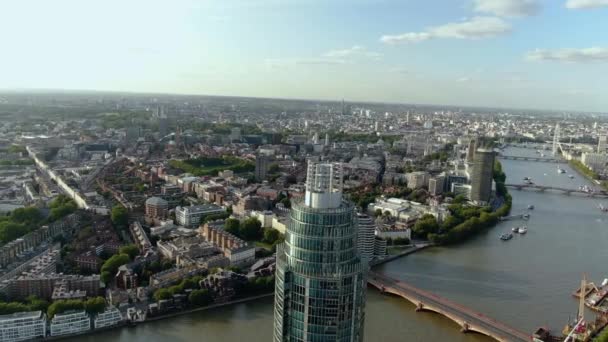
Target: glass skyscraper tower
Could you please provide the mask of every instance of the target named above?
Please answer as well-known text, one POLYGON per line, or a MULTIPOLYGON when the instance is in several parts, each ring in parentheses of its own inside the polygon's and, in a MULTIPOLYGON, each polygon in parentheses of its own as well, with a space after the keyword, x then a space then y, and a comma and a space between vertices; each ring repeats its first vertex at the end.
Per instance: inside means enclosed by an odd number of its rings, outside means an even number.
POLYGON ((277 247, 274 337, 275 342, 294 342, 298 341, 319 342, 358 342, 363 340, 364 308, 365 304, 367 263, 361 259, 357 250, 357 217, 352 203, 342 199, 342 172, 338 165, 312 162, 308 164, 305 201, 293 204, 286 233, 285 242, 277 247))

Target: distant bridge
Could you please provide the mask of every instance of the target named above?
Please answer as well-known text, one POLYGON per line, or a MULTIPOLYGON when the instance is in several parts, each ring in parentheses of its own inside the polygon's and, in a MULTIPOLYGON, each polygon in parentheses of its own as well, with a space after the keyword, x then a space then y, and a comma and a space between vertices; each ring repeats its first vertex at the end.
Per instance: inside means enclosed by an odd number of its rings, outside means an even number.
POLYGON ((511 342, 532 341, 531 336, 508 326, 473 310, 436 295, 414 287, 410 285, 392 278, 373 272, 369 272, 368 283, 384 293, 389 293, 403 298, 416 305, 416 311, 425 311, 437 313, 455 322, 461 327, 461 331, 465 333, 470 332, 482 334, 492 338, 500 342, 511 342))
POLYGON ((512 147, 528 149, 541 150, 551 150, 551 144, 550 142, 548 143, 542 143, 544 144, 536 143, 511 143, 505 144, 505 147, 512 147))
POLYGON ((541 162, 554 163, 558 163, 563 162, 562 160, 554 158, 534 157, 519 156, 499 155, 498 156, 499 159, 508 160, 515 160, 528 161, 541 162))
POLYGON ((505 184, 506 187, 513 188, 519 190, 533 190, 541 192, 548 191, 560 192, 567 195, 575 194, 579 195, 583 195, 587 197, 598 198, 608 198, 608 192, 604 191, 593 191, 591 192, 582 190, 565 188, 548 186, 532 184, 505 184))

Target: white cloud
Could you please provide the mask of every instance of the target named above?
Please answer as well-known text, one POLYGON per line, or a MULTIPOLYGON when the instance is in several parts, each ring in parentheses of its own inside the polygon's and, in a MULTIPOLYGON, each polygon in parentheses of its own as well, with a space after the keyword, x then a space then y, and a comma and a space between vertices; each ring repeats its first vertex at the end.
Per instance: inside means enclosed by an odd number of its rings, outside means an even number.
POLYGON ((608 0, 568 0, 566 3, 566 7, 570 9, 590 9, 604 7, 608 7, 608 0))
POLYGON ((474 9, 476 12, 489 13, 499 16, 508 17, 522 17, 535 15, 539 13, 541 9, 541 5, 539 0, 474 0, 474 9))
POLYGON ((578 63, 599 62, 608 62, 608 48, 592 47, 593 48, 575 49, 563 49, 555 50, 537 49, 526 54, 526 58, 529 60, 538 61, 554 61, 578 63))
POLYGON ((487 17, 479 16, 460 22, 450 23, 443 25, 430 28, 422 32, 412 32, 395 35, 385 35, 381 37, 381 41, 388 44, 411 43, 415 43, 431 39, 441 38, 464 39, 480 39, 489 38, 505 34, 511 31, 511 26, 501 18, 493 17, 487 17))
POLYGON ((389 44, 408 43, 415 43, 427 40, 432 38, 430 33, 426 32, 411 32, 395 35, 386 35, 382 36, 380 40, 385 43, 389 44))
POLYGON ((383 55, 380 53, 367 50, 366 48, 358 45, 355 45, 351 47, 346 49, 341 49, 331 50, 327 52, 322 56, 332 58, 345 58, 360 57, 358 56, 373 58, 379 58, 383 55))
POLYGON ((468 77, 463 77, 459 78, 455 81, 463 83, 470 82, 472 81, 472 78, 468 77))

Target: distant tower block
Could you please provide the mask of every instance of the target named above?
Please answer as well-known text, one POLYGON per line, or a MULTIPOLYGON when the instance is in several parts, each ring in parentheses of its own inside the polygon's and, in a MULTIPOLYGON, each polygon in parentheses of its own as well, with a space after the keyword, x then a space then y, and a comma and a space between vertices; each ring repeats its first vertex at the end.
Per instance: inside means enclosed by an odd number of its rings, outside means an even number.
POLYGON ((598 142, 597 153, 605 153, 607 152, 608 142, 608 136, 605 134, 600 134, 598 138, 598 142))
POLYGON ((553 142, 552 151, 553 156, 556 156, 558 153, 558 151, 560 143, 560 136, 561 132, 560 131, 560 126, 558 122, 555 127, 554 136, 553 142))
POLYGON ((469 144, 467 152, 467 161, 471 163, 474 161, 475 153, 475 152, 477 148, 477 143, 476 139, 471 139, 469 142, 469 144))

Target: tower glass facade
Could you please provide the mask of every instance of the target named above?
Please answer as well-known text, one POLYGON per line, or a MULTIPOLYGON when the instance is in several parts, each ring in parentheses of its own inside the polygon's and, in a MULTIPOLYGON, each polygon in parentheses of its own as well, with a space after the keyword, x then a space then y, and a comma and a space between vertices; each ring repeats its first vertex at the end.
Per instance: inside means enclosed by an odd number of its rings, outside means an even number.
POLYGON ((471 200, 480 203, 485 203, 489 202, 492 192, 493 171, 495 156, 495 152, 491 150, 478 149, 475 154, 471 180, 471 200))
POLYGON ((353 205, 341 199, 341 185, 339 169, 330 164, 310 164, 308 171, 307 200, 293 205, 284 243, 278 246, 277 253, 274 336, 274 341, 354 342, 363 340, 363 330, 367 263, 361 260, 357 248, 357 218, 353 205))

